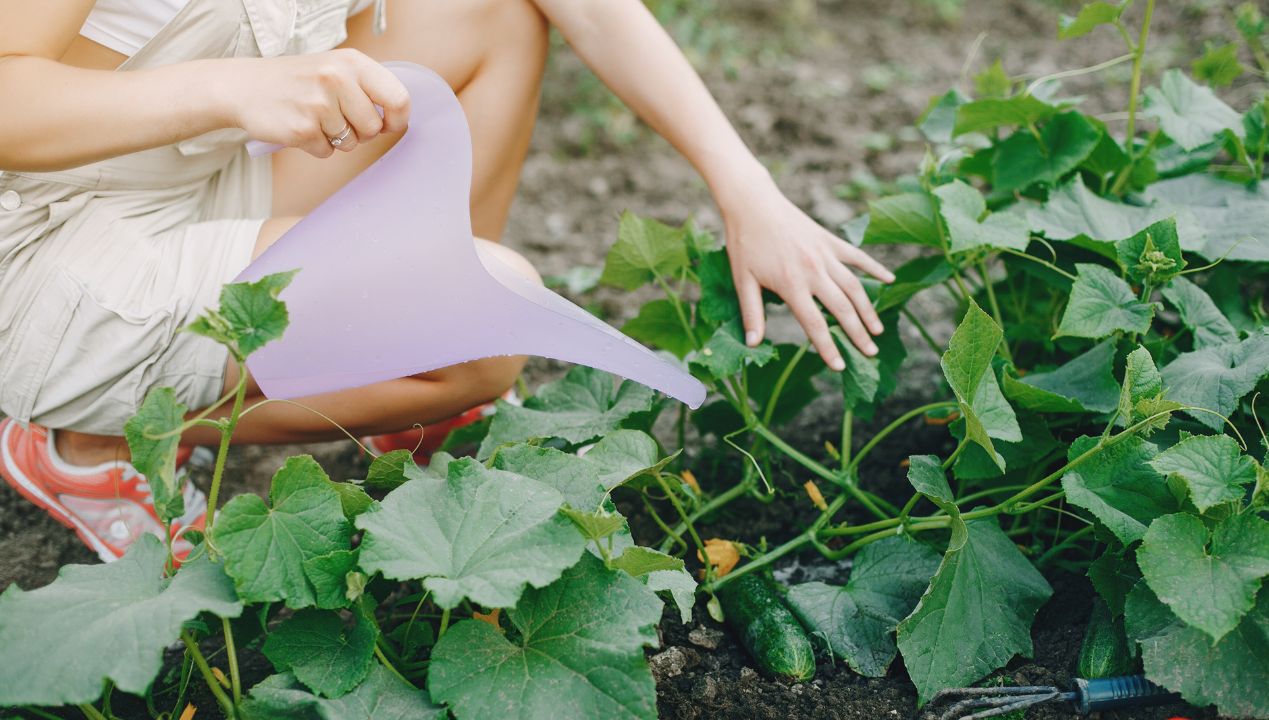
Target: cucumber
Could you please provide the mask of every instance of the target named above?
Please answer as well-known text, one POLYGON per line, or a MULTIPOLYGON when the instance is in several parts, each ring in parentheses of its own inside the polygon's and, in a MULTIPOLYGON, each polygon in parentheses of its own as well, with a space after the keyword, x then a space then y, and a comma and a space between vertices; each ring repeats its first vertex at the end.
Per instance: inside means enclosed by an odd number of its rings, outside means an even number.
POLYGON ((1078 676, 1088 679, 1092 679, 1122 675, 1131 672, 1133 664, 1133 654, 1129 648, 1122 617, 1113 619, 1107 604, 1097 596, 1084 636, 1077 665, 1078 676))
POLYGON ((755 573, 742 576, 722 587, 717 593, 727 623, 739 637, 744 647, 765 672, 799 681, 811 680, 815 672, 814 652, 810 638, 796 618, 784 604, 773 582, 755 573))

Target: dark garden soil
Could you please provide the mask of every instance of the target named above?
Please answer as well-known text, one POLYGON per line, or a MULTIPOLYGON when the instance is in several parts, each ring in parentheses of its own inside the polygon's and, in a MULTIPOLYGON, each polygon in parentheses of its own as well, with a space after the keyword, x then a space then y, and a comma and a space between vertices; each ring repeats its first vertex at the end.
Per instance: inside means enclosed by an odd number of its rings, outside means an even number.
MULTIPOLYGON (((930 97, 957 83, 979 32, 987 33, 969 67, 971 75, 999 56, 1011 74, 1033 77, 1106 60, 1124 52, 1110 30, 1062 45, 1056 41, 1056 14, 1077 4, 1047 0, 969 0, 962 18, 948 22, 937 14, 931 0, 717 0, 696 31, 696 59, 721 104, 791 198, 827 226, 836 227, 861 211, 871 189, 917 167, 925 146, 909 128, 930 97)), ((677 223, 692 215, 706 228, 721 229, 721 220, 701 180, 664 142, 611 106, 574 56, 557 47, 548 72, 541 119, 507 234, 507 243, 525 253, 548 276, 579 266, 598 266, 615 237, 618 214, 625 209, 677 223)), ((792 686, 759 676, 736 642, 698 608, 694 622, 684 625, 668 612, 662 624, 663 647, 650 653, 658 682, 658 709, 665 718, 917 718, 914 689, 898 661, 884 678, 864 679, 841 667, 822 664, 812 682, 792 686)), ((47 584, 62 564, 96 562, 71 533, 0 483, 0 590, 15 582, 27 589, 47 584)), ((1060 574, 1049 577, 1057 591, 1034 625, 1035 660, 1016 660, 999 675, 1008 683, 1069 685, 1093 593, 1084 578, 1060 574)), ((1171 0, 1158 4, 1147 71, 1152 79, 1165 66, 1187 66, 1207 38, 1228 34, 1219 1, 1171 0)), ((703 524, 702 535, 779 543, 815 512, 798 489, 805 477, 776 477, 783 489, 772 503, 744 500, 703 524)), ((224 495, 263 491, 283 457, 305 452, 314 454, 336 480, 364 476, 365 462, 351 442, 233 450, 224 495)), ((890 499, 907 499, 900 459, 914 453, 947 451, 945 429, 916 424, 878 447, 861 472, 864 485, 890 499)), ((856 431, 857 446, 888 418, 931 397, 940 383, 937 361, 910 327, 904 327, 911 354, 888 416, 856 431)), ((840 396, 827 389, 783 434, 816 456, 838 430, 840 396)), ((1076 77, 1066 92, 1086 95, 1091 108, 1122 108, 1127 85, 1127 65, 1090 79, 1076 77)), ((952 333, 946 298, 936 290, 917 297, 911 306, 939 341, 952 333)), ((806 555, 777 567, 781 579, 842 581, 847 570, 806 555)), ((639 298, 602 289, 580 298, 618 324, 635 313, 639 298)), ((1143 720, 1216 717, 1192 708, 1166 707, 1102 716, 1143 720)), ((260 654, 243 651, 244 680, 249 684, 271 672, 260 654)), ((565 366, 535 359, 528 368, 530 386, 558 376, 565 366)), ((725 487, 739 467, 724 464, 701 478, 707 489, 725 487)), ((770 330, 780 341, 798 338, 788 317, 776 312, 770 330)), ((1030 711, 1026 718, 1069 718, 1075 713, 1063 707, 1030 711)), ((904 251, 881 247, 874 254, 892 266, 905 259, 904 251)), ((636 536, 649 523, 630 506, 636 536)), ((1233 88, 1229 100, 1241 107, 1248 89, 1233 88)), ((699 446, 689 433, 688 448, 699 446)))

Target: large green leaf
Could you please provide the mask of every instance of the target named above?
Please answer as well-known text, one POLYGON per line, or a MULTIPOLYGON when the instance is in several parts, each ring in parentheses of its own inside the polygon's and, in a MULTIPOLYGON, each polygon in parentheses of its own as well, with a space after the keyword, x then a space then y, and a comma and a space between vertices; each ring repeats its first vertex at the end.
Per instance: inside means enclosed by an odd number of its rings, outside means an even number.
POLYGON ((348 628, 337 611, 306 609, 298 612, 270 633, 261 650, 279 672, 290 672, 309 690, 326 697, 338 697, 346 694, 365 679, 371 668, 378 629, 373 619, 364 617, 361 612, 353 612, 353 625, 348 628))
POLYGON ((950 252, 957 253, 981 247, 997 249, 1006 248, 1025 251, 1030 239, 1029 230, 1025 221, 1019 216, 1001 213, 990 214, 983 218, 986 211, 986 201, 977 190, 960 180, 956 180, 951 183, 936 188, 934 192, 939 201, 939 211, 947 227, 950 252))
POLYGON ((1007 398, 1020 407, 1040 412, 1108 412, 1115 409, 1118 403, 1119 387, 1112 374, 1115 349, 1115 342, 1107 340, 1052 371, 1033 373, 1016 379, 1006 373, 1003 380, 1003 391, 1007 398))
POLYGON ((541 438, 559 437, 572 444, 580 444, 616 430, 631 416, 652 409, 655 391, 633 381, 623 380, 615 389, 612 375, 585 366, 576 366, 562 379, 543 386, 536 395, 519 407, 498 399, 497 410, 488 433, 482 442, 478 454, 479 459, 487 459, 501 444, 541 438))
POLYGON ((1188 152, 1209 142, 1222 131, 1228 130, 1240 137, 1245 136, 1241 116, 1222 101, 1209 89, 1193 82, 1181 70, 1173 68, 1166 71, 1161 79, 1159 87, 1148 88, 1145 93, 1142 115, 1156 120, 1164 134, 1188 152))
POLYGON ((928 140, 933 143, 946 145, 951 143, 953 139, 953 130, 956 118, 957 109, 969 100, 958 89, 953 88, 943 95, 932 98, 927 108, 917 122, 917 127, 928 140))
POLYGON ((351 692, 335 699, 322 698, 309 694, 291 673, 270 676, 253 687, 241 708, 246 720, 444 720, 448 715, 446 709, 433 703, 426 692, 413 687, 379 664, 373 662, 366 679, 351 692))
POLYGON ((881 380, 881 359, 875 356, 871 357, 865 356, 857 349, 841 327, 835 325, 830 328, 830 332, 844 359, 845 367, 841 373, 841 378, 844 403, 843 410, 854 410, 857 405, 871 403, 876 399, 881 380))
POLYGON ((237 358, 244 359, 269 342, 281 337, 289 323, 289 317, 285 304, 278 299, 279 294, 289 285, 298 269, 286 272, 268 275, 255 282, 233 283, 225 285, 221 290, 219 308, 207 311, 184 329, 190 332, 208 337, 227 346, 237 358))
POLYGON ((958 517, 959 511, 955 503, 953 495, 940 459, 933 455, 910 455, 907 477, 914 489, 950 515, 958 517))
POLYGON ((952 274, 952 268, 943 255, 927 255, 910 260, 894 270, 895 281, 882 287, 878 293, 875 305, 878 313, 883 313, 890 309, 904 305, 911 297, 921 291, 935 286, 950 278, 952 274))
POLYGON ((686 569, 680 570, 660 570, 649 573, 641 578, 649 589, 658 592, 667 592, 679 610, 681 622, 685 624, 691 621, 697 583, 686 569))
POLYGON ((1269 331, 1234 343, 1210 347, 1182 354, 1162 369, 1162 376, 1169 398, 1183 404, 1204 409, 1211 412, 1190 412, 1196 421, 1213 429, 1219 429, 1224 421, 1213 413, 1228 417, 1236 410, 1240 399, 1256 387, 1257 383, 1269 373, 1269 331))
POLYGON ((328 565, 313 562, 318 558, 350 549, 352 526, 345 518, 340 495, 312 456, 296 456, 288 459, 273 477, 269 504, 255 494, 241 495, 230 500, 216 516, 212 535, 216 547, 226 555, 226 570, 233 579, 239 595, 247 602, 285 601, 288 607, 299 608, 315 605, 328 608, 343 606, 346 602, 343 591, 343 572, 333 579, 328 565))
POLYGON ((987 673, 1007 663, 1016 654, 1030 655, 1032 648, 1030 628, 1034 615, 1052 594, 1052 589, 992 518, 968 523, 964 532, 953 532, 952 541, 929 587, 913 612, 898 625, 898 645, 909 673, 918 690, 919 704, 924 704, 940 689, 972 684, 987 673))
POLYGON ((1027 218, 1032 230, 1043 233, 1048 240, 1072 241, 1082 238, 1097 242, 1112 243, 1131 236, 1157 221, 1175 214, 1172 208, 1134 206, 1105 199, 1088 190, 1077 174, 1071 181, 1050 192, 1047 203, 1027 210, 1027 218))
POLYGON ((940 359, 944 374, 957 398, 969 438, 983 447, 1003 471, 1005 462, 992 445, 991 438, 1015 442, 1022 439, 1015 414, 1002 394, 991 363, 1004 332, 981 308, 971 302, 967 312, 950 339, 948 349, 940 359))
POLYGON ((176 472, 176 457, 179 447, 180 433, 172 432, 183 424, 187 407, 177 401, 174 389, 165 387, 150 389, 137 413, 125 423, 124 432, 130 451, 132 466, 145 477, 152 493, 155 512, 162 521, 167 522, 185 513, 183 485, 176 472), (160 438, 155 437, 169 433, 171 436, 160 438))
MULTIPOLYGON (((1016 414, 1023 439, 1017 442, 993 441, 993 446, 1005 461, 1005 465, 1012 470, 1022 470, 1043 459, 1059 445, 1049 429, 1049 421, 1037 413, 1023 411, 1016 414)), ((955 477, 962 480, 977 480, 1001 477, 1004 473, 992 458, 978 444, 971 444, 964 449, 953 467, 955 477)), ((965 422, 957 419, 950 426, 952 434, 959 441, 964 435, 965 422)))
POLYGON ((1191 501, 1202 513, 1223 503, 1241 500, 1245 486, 1256 480, 1256 465, 1250 457, 1244 455, 1234 439, 1226 435, 1187 437, 1149 462, 1155 470, 1165 475, 1178 477, 1188 488, 1191 501))
POLYGON ((1116 23, 1131 0, 1121 0, 1121 2, 1108 2, 1104 0, 1095 0, 1083 5, 1077 15, 1073 16, 1062 14, 1059 18, 1059 30, 1058 37, 1063 40, 1078 37, 1086 34, 1098 26, 1116 23))
POLYGON ((1238 58, 1239 44, 1232 42, 1209 47, 1203 56, 1195 59, 1191 64, 1191 70, 1198 80, 1215 87, 1224 87, 1230 85, 1243 73, 1244 69, 1238 58))
MULTIPOLYGON (((1155 365, 1152 357, 1146 348, 1139 346, 1127 356, 1125 363, 1124 381, 1120 389, 1117 411, 1116 423, 1125 427, 1154 416, 1161 411, 1177 409, 1178 405, 1164 398, 1162 377, 1155 365)), ((1170 413, 1155 418, 1141 431, 1147 435, 1166 426, 1171 417, 1170 413)))
POLYGON ((1195 705, 1216 705, 1223 717, 1267 717, 1269 711, 1269 652, 1269 590, 1262 590, 1255 608, 1247 614, 1237 628, 1215 643, 1199 629, 1186 625, 1155 597, 1146 583, 1139 583, 1128 596, 1125 614, 1127 632, 1140 646, 1146 676, 1152 681, 1183 695, 1186 700, 1195 705))
POLYGON ((644 304, 636 317, 626 322, 621 328, 624 333, 639 341, 670 352, 681 359, 695 346, 694 339, 685 329, 673 302, 668 299, 660 299, 644 304))
POLYGON ((869 205, 869 222, 863 238, 864 244, 916 244, 937 247, 941 246, 940 236, 936 222, 934 205, 929 194, 912 192, 891 196, 872 201, 869 205))
POLYGON ((871 677, 883 676, 897 652, 893 637, 897 624, 912 611, 939 565, 939 555, 926 546, 904 537, 892 537, 865 546, 855 558, 849 581, 845 587, 837 587, 814 581, 790 587, 786 600, 789 607, 816 640, 858 673, 871 677))
POLYGON ((447 479, 425 478, 408 482, 386 496, 379 508, 357 517, 357 527, 366 532, 361 547, 360 565, 369 572, 378 572, 394 580, 421 579, 439 606, 452 609, 465 599, 485 607, 513 607, 528 583, 539 588, 552 582, 583 553, 584 539, 558 511, 564 500, 560 493, 547 485, 510 472, 488 469, 469 457, 450 463, 447 479))
MULTIPOLYGON (((1168 488, 1164 478, 1147 463, 1158 454, 1157 447, 1135 435, 1103 449, 1061 477, 1063 489, 1071 503, 1088 511, 1105 525, 1126 546, 1141 539, 1152 521, 1161 516, 1178 510, 1177 503, 1168 488)), ((1073 460, 1097 445, 1099 439, 1085 436, 1077 439, 1069 448, 1068 459, 1073 460)))
POLYGON ((526 444, 517 444, 503 448, 494 459, 493 468, 516 473, 543 483, 559 491, 569 506, 586 511, 598 509, 611 489, 639 476, 657 472, 675 456, 660 458, 660 452, 655 439, 643 432, 632 430, 618 430, 600 440, 584 456, 526 444))
POLYGON ((1131 281, 1139 283, 1144 282, 1157 287, 1177 276, 1186 265, 1178 239, 1176 222, 1174 218, 1165 218, 1154 223, 1131 236, 1116 243, 1116 251, 1120 266, 1131 281))
POLYGON ((509 638, 487 623, 471 620, 458 621, 435 645, 427 683, 434 698, 447 704, 458 720, 489 718, 553 718, 557 720, 589 720, 593 718, 656 718, 654 682, 643 655, 643 647, 657 644, 655 625, 660 620, 662 603, 650 589, 625 573, 607 570, 601 561, 586 553, 580 562, 547 588, 527 591, 507 617, 519 634, 509 638))
POLYGON ((1006 99, 989 98, 972 101, 961 105, 957 110, 954 132, 957 136, 973 132, 981 132, 1004 126, 1024 126, 1045 120, 1058 112, 1058 108, 1045 102, 1030 94, 1022 94, 1006 99))
POLYGON ((1153 304, 1139 301, 1125 281, 1103 266, 1083 263, 1076 265, 1077 278, 1072 288, 1070 298, 1059 325, 1058 335, 1099 339, 1118 331, 1144 333, 1149 330, 1154 311, 1153 304))
POLYGON ((690 358, 691 365, 702 367, 715 378, 724 379, 738 373, 746 366, 754 366, 761 367, 775 358, 776 352, 775 348, 769 340, 765 340, 755 347, 749 347, 743 340, 744 331, 740 319, 733 319, 718 328, 700 351, 690 358))
POLYGON ((632 290, 658 278, 671 279, 681 270, 687 267, 689 261, 686 242, 687 232, 686 228, 673 228, 648 218, 641 218, 626 210, 621 217, 618 232, 618 239, 609 252, 600 282, 623 289, 632 290))
POLYGON ((1152 523, 1137 551, 1137 559, 1145 581, 1159 598, 1184 622, 1205 632, 1216 642, 1235 629, 1253 606, 1263 578, 1269 574, 1269 522, 1253 514, 1234 515, 1217 521, 1210 530, 1199 517, 1184 512, 1160 517, 1152 523))
POLYGON ((1183 325, 1192 331, 1194 339, 1194 348, 1199 349, 1236 342, 1240 339, 1238 332, 1205 291, 1184 277, 1175 277, 1162 291, 1163 296, 1180 312, 1183 325))
POLYGON ((1180 242, 1184 250, 1197 253, 1210 260, 1269 261, 1269 184, 1261 183, 1257 189, 1204 174, 1195 173, 1154 183, 1144 193, 1158 211, 1176 214, 1178 221, 1192 217, 1192 222, 1179 224, 1180 242))
POLYGON ((1073 111, 1059 114, 1046 123, 1037 136, 1026 130, 1019 130, 997 146, 992 161, 992 187, 998 193, 1024 189, 1036 183, 1053 185, 1080 165, 1094 151, 1102 136, 1102 131, 1078 112, 1073 111))
POLYGON ((697 273, 700 283, 701 296, 697 307, 699 317, 708 323, 721 324, 740 317, 740 308, 730 264, 729 256, 725 250, 717 250, 703 255, 697 269, 697 273))
POLYGON ((52 585, 25 592, 14 583, 0 597, 0 706, 73 704, 91 702, 101 695, 107 679, 122 691, 143 695, 161 668, 165 649, 177 640, 183 623, 206 611, 229 619, 240 615, 243 608, 222 568, 203 557, 188 563, 172 579, 163 576, 167 553, 155 537, 142 534, 123 558, 109 565, 65 565, 52 585))

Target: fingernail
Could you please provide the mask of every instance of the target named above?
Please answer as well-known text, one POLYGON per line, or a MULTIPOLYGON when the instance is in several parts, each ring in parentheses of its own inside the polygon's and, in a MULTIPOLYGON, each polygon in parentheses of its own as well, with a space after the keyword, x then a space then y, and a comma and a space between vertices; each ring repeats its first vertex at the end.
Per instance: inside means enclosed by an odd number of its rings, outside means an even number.
POLYGON ((885 276, 885 282, 890 283, 895 281, 896 277, 893 273, 888 272, 885 276))
POLYGON ((830 368, 835 371, 839 372, 844 370, 846 366, 844 360, 840 358, 835 358, 830 364, 830 368))
POLYGON ((871 355, 875 355, 878 353, 878 349, 875 344, 869 343, 866 347, 866 353, 871 356, 871 355))
POLYGON ((746 333, 745 340, 747 345, 752 347, 757 345, 760 341, 760 337, 758 331, 749 331, 746 333))

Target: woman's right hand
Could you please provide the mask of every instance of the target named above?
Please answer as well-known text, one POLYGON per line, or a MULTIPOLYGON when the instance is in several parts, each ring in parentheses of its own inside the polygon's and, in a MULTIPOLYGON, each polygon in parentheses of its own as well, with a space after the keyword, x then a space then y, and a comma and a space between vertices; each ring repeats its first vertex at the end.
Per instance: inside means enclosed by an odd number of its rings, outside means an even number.
POLYGON ((318 54, 230 61, 237 66, 227 79, 231 85, 227 91, 229 125, 244 128, 252 139, 301 149, 318 158, 330 157, 335 150, 352 151, 359 144, 384 133, 405 131, 409 115, 409 93, 399 79, 381 64, 355 49, 338 49, 318 54), (347 128, 352 128, 349 137, 336 148, 329 141, 347 128))

